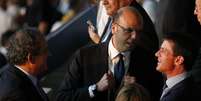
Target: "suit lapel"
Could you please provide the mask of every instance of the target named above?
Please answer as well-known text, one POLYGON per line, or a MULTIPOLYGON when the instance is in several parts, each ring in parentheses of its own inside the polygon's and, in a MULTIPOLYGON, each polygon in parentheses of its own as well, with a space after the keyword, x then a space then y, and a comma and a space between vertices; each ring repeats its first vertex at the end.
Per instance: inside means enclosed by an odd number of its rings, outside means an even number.
MULTIPOLYGON (((192 77, 188 77, 186 78, 182 81, 175 85, 164 95, 162 99, 166 99, 164 98, 168 96, 175 91, 181 93, 183 92, 184 93, 182 88, 183 88, 187 89, 185 88, 190 85, 188 84, 193 82, 191 78, 192 77), (182 89, 182 90, 181 91, 181 89, 182 89)), ((177 94, 176 92, 175 94, 177 94)))
POLYGON ((98 55, 99 53, 98 57, 100 57, 98 61, 99 62, 101 63, 97 63, 100 65, 98 66, 96 67, 98 67, 98 71, 96 72, 99 72, 101 76, 101 78, 104 74, 104 73, 108 72, 109 67, 108 64, 108 44, 106 43, 102 43, 99 48, 98 51, 98 55))

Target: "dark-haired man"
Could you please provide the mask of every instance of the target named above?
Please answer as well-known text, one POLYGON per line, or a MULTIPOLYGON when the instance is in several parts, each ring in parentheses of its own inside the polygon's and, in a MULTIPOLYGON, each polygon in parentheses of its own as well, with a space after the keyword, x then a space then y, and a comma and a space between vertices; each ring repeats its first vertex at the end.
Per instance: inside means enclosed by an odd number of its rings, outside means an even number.
POLYGON ((8 53, 7 51, 9 64, 1 73, 0 76, 0 88, 1 86, 0 95, 0 101, 48 101, 48 99, 46 95, 39 84, 39 76, 41 76, 47 69, 46 61, 47 57, 47 51, 48 51, 46 42, 43 34, 42 34, 37 30, 33 28, 25 28, 16 32, 16 34, 12 36, 10 41, 9 44, 8 53))
POLYGON ((155 54, 158 59, 157 67, 156 70, 164 74, 167 78, 166 83, 165 81, 163 92, 161 96, 160 101, 191 101, 189 100, 197 101, 201 101, 197 98, 196 93, 197 95, 195 87, 197 87, 196 86, 193 79, 189 74, 189 70, 190 71, 195 60, 197 55, 198 48, 195 43, 195 40, 186 34, 182 33, 172 32, 174 33, 170 33, 165 36, 160 49, 155 54))

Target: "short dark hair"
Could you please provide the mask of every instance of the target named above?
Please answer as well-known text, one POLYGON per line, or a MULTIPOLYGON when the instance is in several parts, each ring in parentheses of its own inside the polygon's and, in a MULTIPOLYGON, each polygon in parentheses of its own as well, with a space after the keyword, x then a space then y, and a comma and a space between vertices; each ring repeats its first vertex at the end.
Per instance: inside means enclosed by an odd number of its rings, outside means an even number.
POLYGON ((191 69, 193 64, 194 64, 196 57, 198 53, 198 49, 199 49, 197 41, 193 36, 190 35, 192 34, 187 33, 175 32, 171 32, 166 34, 165 34, 163 38, 163 40, 167 40, 173 42, 174 46, 173 47, 173 51, 175 56, 179 56, 180 55, 184 57, 184 67, 186 71, 192 70, 191 69))
POLYGON ((114 17, 113 15, 113 22, 118 22, 120 17, 121 17, 124 11, 127 10, 128 10, 134 13, 134 15, 135 13, 138 18, 140 25, 141 30, 143 27, 143 20, 142 16, 136 8, 130 6, 126 6, 121 8, 116 12, 118 13, 115 13, 114 17))
POLYGON ((7 30, 6 32, 2 34, 1 40, 1 44, 2 46, 6 46, 9 41, 10 37, 16 32, 13 30, 7 30))
POLYGON ((35 28, 24 28, 14 33, 16 34, 12 36, 9 42, 10 46, 8 48, 8 54, 7 52, 9 62, 12 64, 20 65, 24 63, 26 63, 28 54, 31 54, 31 56, 37 56, 47 51, 47 45, 43 34, 42 34, 35 28))

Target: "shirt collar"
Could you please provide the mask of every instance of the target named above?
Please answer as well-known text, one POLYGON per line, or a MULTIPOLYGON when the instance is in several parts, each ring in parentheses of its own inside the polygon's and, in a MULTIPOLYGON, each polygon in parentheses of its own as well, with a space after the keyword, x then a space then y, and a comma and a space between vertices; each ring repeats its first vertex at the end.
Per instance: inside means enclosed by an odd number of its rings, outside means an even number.
MULTIPOLYGON (((114 59, 120 52, 115 48, 112 42, 112 37, 109 43, 108 50, 108 51, 110 59, 114 59)), ((121 52, 121 53, 124 57, 128 57, 130 55, 130 51, 124 51, 126 52, 121 52)))
POLYGON ((7 59, 6 53, 7 55, 7 49, 4 47, 0 47, 0 51, 7 59))
POLYGON ((37 85, 37 78, 30 74, 24 70, 19 66, 15 65, 16 69, 17 68, 28 76, 28 78, 32 81, 35 86, 37 85))
POLYGON ((183 72, 185 73, 182 73, 173 77, 169 78, 166 80, 166 85, 167 83, 168 88, 172 88, 173 86, 177 84, 183 80, 187 77, 187 72, 183 72))

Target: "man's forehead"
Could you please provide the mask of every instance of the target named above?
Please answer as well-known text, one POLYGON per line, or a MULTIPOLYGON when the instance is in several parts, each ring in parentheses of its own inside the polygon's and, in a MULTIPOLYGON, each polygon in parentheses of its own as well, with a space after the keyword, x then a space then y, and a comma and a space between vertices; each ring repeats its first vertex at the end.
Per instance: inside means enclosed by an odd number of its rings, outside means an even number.
POLYGON ((125 22, 131 25, 136 27, 140 25, 140 20, 138 16, 136 16, 138 15, 133 12, 130 12, 129 15, 126 11, 124 15, 123 13, 122 17, 121 15, 119 19, 121 22, 125 22))
POLYGON ((167 47, 165 48, 169 47, 167 48, 172 48, 173 44, 174 45, 173 41, 169 40, 164 40, 161 46, 162 47, 167 47))

